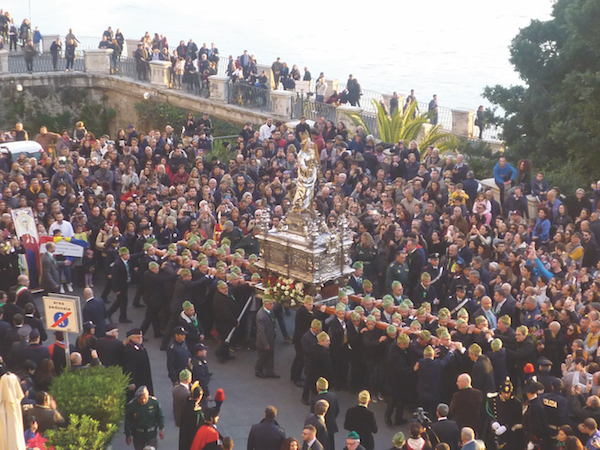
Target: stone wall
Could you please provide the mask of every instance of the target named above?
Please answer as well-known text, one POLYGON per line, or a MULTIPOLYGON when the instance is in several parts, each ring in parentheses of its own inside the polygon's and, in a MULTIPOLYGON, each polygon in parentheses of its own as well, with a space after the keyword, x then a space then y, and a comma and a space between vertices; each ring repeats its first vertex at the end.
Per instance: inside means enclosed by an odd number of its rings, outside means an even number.
POLYGON ((202 98, 179 91, 154 87, 129 79, 111 76, 72 72, 66 73, 56 73, 40 73, 31 75, 21 74, 16 75, 7 74, 0 77, 0 83, 4 84, 22 85, 25 91, 28 87, 51 86, 58 91, 75 88, 85 88, 90 90, 93 99, 99 101, 106 94, 106 106, 116 111, 116 117, 111 126, 110 132, 115 134, 120 128, 124 128, 130 123, 137 124, 139 120, 134 104, 144 101, 145 95, 154 101, 163 102, 200 114, 206 112, 215 117, 232 123, 243 124, 248 121, 255 123, 262 123, 270 116, 279 119, 276 115, 251 110, 213 100, 202 98))

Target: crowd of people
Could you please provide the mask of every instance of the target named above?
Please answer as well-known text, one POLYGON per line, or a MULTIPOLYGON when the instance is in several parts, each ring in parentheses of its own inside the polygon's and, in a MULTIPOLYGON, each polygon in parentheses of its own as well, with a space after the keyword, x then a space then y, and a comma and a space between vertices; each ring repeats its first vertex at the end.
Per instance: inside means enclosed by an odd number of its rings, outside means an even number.
MULTIPOLYGON (((148 357, 143 341, 150 327, 164 349, 180 434, 180 449, 231 448, 231 439, 221 437, 216 428, 224 393, 210 394, 207 341, 214 340, 216 362, 233 364, 235 350, 257 349, 256 378, 281 379, 274 369, 276 334, 294 346, 295 354, 289 375, 303 404, 311 407, 299 441, 286 435, 276 422, 277 408, 268 406, 263 421, 250 430, 248 450, 307 448, 335 450, 339 410, 335 392, 347 390, 358 396, 356 406, 344 412, 345 448, 373 450, 378 421, 368 404, 386 401, 383 423, 396 428, 415 416, 407 436, 398 432, 392 448, 421 449, 533 448, 600 449, 600 321, 599 182, 570 194, 552 185, 524 159, 513 166, 501 155, 493 171, 495 187, 483 187, 461 153, 442 155, 436 147, 420 149, 416 141, 380 144, 359 127, 353 132, 321 117, 311 125, 303 117, 294 129, 269 119, 256 130, 250 122, 243 127, 227 161, 207 156, 212 148, 212 121, 205 113, 200 119, 189 113, 183 123, 142 133, 132 123, 112 136, 95 136, 79 121, 72 130, 41 130, 31 137, 20 122, 0 137, 3 142, 35 140, 45 149, 41 159, 0 153, 0 353, 3 370, 17 374, 24 395, 25 427, 28 438, 65 424, 59 408, 48 394, 52 379, 67 369, 64 335, 57 331, 50 346, 27 275, 21 273, 17 256, 25 252, 9 211, 31 206, 39 236, 71 238, 87 243, 83 258, 63 257, 52 242, 45 244, 40 268, 42 289, 50 293, 73 292, 73 284, 84 286, 83 331, 71 349, 70 370, 119 365, 132 376, 125 422, 126 441, 141 449, 163 437, 164 419, 155 397, 148 357), (313 207, 333 229, 344 214, 354 238, 351 254, 353 272, 330 310, 307 295, 295 314, 293 331, 286 328, 284 308, 268 293, 259 297, 254 286, 266 281, 258 268, 260 222, 266 212, 274 229, 290 209, 297 175, 297 152, 307 131, 319 152, 321 164, 313 207), (132 307, 146 308, 143 323, 133 324, 127 315, 132 307), (101 276, 104 291, 97 297, 93 289, 101 276), (118 340, 121 327, 127 339, 118 340)), ((178 46, 173 76, 188 58, 215 70, 219 55, 216 46, 197 48, 191 40, 178 46)), ((147 60, 169 58, 166 37, 146 35, 135 53, 140 76, 147 76, 147 60)), ((231 75, 247 79, 252 73, 252 59, 245 51, 231 75)), ((299 70, 278 61, 271 69, 279 81, 299 76, 299 70)), ((123 46, 123 36, 108 29, 100 44, 123 46)), ((317 82, 317 101, 324 101, 324 92, 317 82)), ((434 98, 428 107, 435 115, 438 101, 434 98)), ((185 64, 177 83, 185 83, 185 64)), ((417 101, 412 91, 405 106, 417 101)))
MULTIPOLYGON (((29 401, 47 392, 50 381, 66 367, 61 332, 49 348, 41 344, 47 337, 25 275, 20 274, 16 256, 22 251, 9 210, 31 206, 39 235, 80 239, 90 246, 81 260, 57 256, 54 242, 47 243, 41 263, 41 283, 46 292, 72 292, 72 283, 85 284, 84 330, 73 349, 72 362, 75 367, 119 364, 132 375, 130 408, 152 404, 153 384, 142 336, 151 328, 166 350, 168 374, 175 387, 197 384, 196 394, 182 394, 196 406, 209 396, 206 339, 217 339, 215 356, 220 363, 235 359, 231 351, 252 346, 259 350, 255 373, 258 378, 280 378, 273 370, 275 330, 297 350, 289 378, 301 389, 301 402, 313 406, 317 419, 305 426, 308 441, 315 439, 325 448, 334 450, 335 414, 329 413, 337 391, 348 389, 359 394, 358 420, 348 411, 343 425, 362 447, 371 450, 378 423, 367 407, 370 402, 387 401, 384 422, 389 426, 402 426, 417 406, 423 410, 407 442, 436 446, 436 439, 456 449, 461 436, 481 438, 490 446, 553 448, 566 441, 595 439, 600 409, 598 355, 600 292, 596 235, 600 230, 597 206, 600 190, 595 184, 589 197, 582 188, 569 200, 523 160, 514 167, 500 156, 493 175, 502 197, 498 203, 491 188, 482 189, 462 155, 440 155, 436 148, 419 149, 417 142, 398 142, 386 151, 358 127, 355 133, 319 118, 311 127, 303 118, 294 130, 270 119, 256 131, 250 122, 243 127, 228 162, 204 156, 210 151, 212 123, 207 114, 198 119, 189 113, 184 123, 142 133, 131 124, 113 137, 96 137, 79 121, 72 131, 49 132, 44 126, 34 138, 45 149, 41 160, 4 153, 0 159, 3 244, 0 248, 0 288, 4 289, 0 333, 1 353, 6 368, 18 374, 29 401), (286 330, 283 308, 268 294, 257 298, 254 286, 263 280, 257 266, 261 214, 268 211, 274 228, 291 206, 300 134, 308 130, 320 154, 320 178, 313 206, 333 228, 344 213, 354 236, 352 274, 340 291, 334 314, 308 296, 296 313, 293 333, 286 330), (144 322, 135 327, 127 317, 129 307, 146 307, 144 322), (435 428, 455 422, 451 440, 435 428), (105 290, 96 298, 92 286, 103 276, 105 290), (536 202, 537 217, 530 217, 527 195, 536 202), (127 340, 118 340, 119 327, 127 327, 127 340), (133 305, 129 306, 129 285, 134 285, 133 305), (247 301, 251 304, 246 315, 238 317, 247 301), (319 423, 329 430, 326 440, 319 423)), ((182 442, 195 441, 201 420, 194 420, 191 428, 182 425, 182 442)), ((29 134, 19 122, 2 140, 28 140, 29 134)), ((219 411, 206 407, 205 423, 215 425, 219 411)), ((143 443, 155 443, 159 424, 143 443)))

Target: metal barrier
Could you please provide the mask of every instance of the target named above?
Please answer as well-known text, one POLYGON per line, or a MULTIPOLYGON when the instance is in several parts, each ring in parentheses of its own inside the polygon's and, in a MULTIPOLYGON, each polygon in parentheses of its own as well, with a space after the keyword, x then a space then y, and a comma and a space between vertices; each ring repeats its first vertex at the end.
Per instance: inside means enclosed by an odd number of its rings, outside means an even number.
POLYGON ((292 119, 298 119, 303 116, 307 119, 316 121, 321 114, 325 120, 331 120, 334 124, 337 123, 337 109, 335 106, 321 102, 315 102, 299 95, 293 97, 292 112, 292 119))
POLYGON ((378 114, 374 112, 368 111, 363 111, 360 115, 363 121, 371 133, 376 139, 380 139, 380 134, 378 124, 378 119, 377 121, 378 114))
POLYGON ((140 78, 137 71, 137 67, 135 59, 131 57, 126 57, 122 56, 117 64, 117 70, 114 74, 123 77, 131 78, 135 80, 139 80, 140 78))
POLYGON ((251 109, 256 109, 262 111, 272 112, 272 106, 270 96, 270 92, 268 89, 248 84, 240 81, 235 83, 229 82, 228 91, 228 103, 251 109))
MULTIPOLYGON (((36 73, 60 71, 64 71, 66 68, 66 60, 60 56, 57 60, 57 66, 55 70, 51 54, 43 54, 34 57, 33 62, 33 72, 36 73)), ((14 52, 9 54, 8 63, 8 68, 10 73, 27 73, 26 61, 22 52, 14 52)), ((84 71, 84 63, 83 58, 76 58, 73 67, 72 71, 84 71)))
MULTIPOLYGON (((84 36, 82 37, 76 37, 77 41, 76 42, 77 46, 76 51, 76 55, 83 57, 83 50, 97 49, 99 45, 102 40, 102 37, 96 37, 84 36)), ((60 36, 62 42, 63 48, 63 52, 66 44, 65 35, 60 36)))

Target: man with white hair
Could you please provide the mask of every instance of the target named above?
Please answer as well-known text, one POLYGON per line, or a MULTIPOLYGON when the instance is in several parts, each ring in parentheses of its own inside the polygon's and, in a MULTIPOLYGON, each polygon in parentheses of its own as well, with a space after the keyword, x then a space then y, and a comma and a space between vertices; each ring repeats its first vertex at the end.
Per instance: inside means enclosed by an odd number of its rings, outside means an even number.
POLYGON ((347 177, 348 176, 344 173, 340 173, 338 177, 338 187, 340 188, 344 195, 344 197, 349 197, 352 193, 352 187, 346 183, 347 177))
POLYGON ((478 448, 477 442, 475 440, 475 434, 473 429, 468 427, 464 427, 461 431, 462 450, 477 450, 478 448))

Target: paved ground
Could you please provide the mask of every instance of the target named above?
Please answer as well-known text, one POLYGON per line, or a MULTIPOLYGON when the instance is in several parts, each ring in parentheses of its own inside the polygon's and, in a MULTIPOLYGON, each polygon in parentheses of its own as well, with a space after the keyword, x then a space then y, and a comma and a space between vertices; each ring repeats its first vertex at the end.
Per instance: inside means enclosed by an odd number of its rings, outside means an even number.
MULTIPOLYGON (((225 391, 226 399, 223 405, 218 427, 223 436, 231 436, 237 448, 245 448, 250 427, 261 420, 267 405, 275 405, 278 410, 278 422, 285 430, 287 435, 301 440, 301 435, 304 418, 310 409, 300 402, 301 388, 296 387, 289 379, 290 369, 294 354, 293 345, 284 343, 279 334, 276 342, 275 369, 282 379, 259 379, 254 376, 254 366, 256 359, 256 351, 239 351, 235 352, 236 360, 221 364, 217 363, 214 354, 215 346, 213 342, 209 342, 208 364, 213 375, 210 385, 212 394, 220 387, 225 391)), ((159 448, 173 450, 178 449, 178 429, 175 425, 172 409, 172 385, 167 376, 166 361, 166 353, 159 350, 160 339, 150 338, 144 341, 150 357, 155 394, 160 403, 165 415, 165 439, 159 443, 159 448)), ((386 449, 392 446, 392 437, 399 429, 407 434, 408 426, 398 427, 388 427, 383 422, 385 403, 370 404, 370 409, 375 412, 379 430, 375 438, 376 449, 386 449)), ((345 411, 357 403, 356 396, 346 392, 337 392, 341 411, 338 421, 339 428, 343 428, 345 411)), ((119 338, 124 338, 127 329, 141 324, 146 309, 130 307, 128 313, 133 325, 122 325, 119 338)), ((121 423, 120 430, 112 445, 113 450, 132 449, 126 445, 121 423)), ((344 430, 336 435, 336 450, 344 449, 346 432, 344 430)), ((288 330, 293 330, 294 312, 285 318, 288 330)), ((103 287, 98 284, 93 288, 98 296, 101 292, 103 287)), ((135 291, 130 287, 130 303, 135 291)), ((82 289, 75 289, 75 295, 81 295, 82 289)), ((37 302, 41 308, 41 298, 37 297, 37 302)), ((76 336, 71 334, 70 338, 73 343, 76 336)), ((405 418, 410 419, 409 412, 405 412, 405 418)), ((152 329, 148 333, 152 337, 152 329)), ((114 300, 112 293, 110 299, 114 300)))

